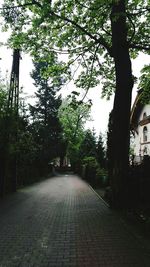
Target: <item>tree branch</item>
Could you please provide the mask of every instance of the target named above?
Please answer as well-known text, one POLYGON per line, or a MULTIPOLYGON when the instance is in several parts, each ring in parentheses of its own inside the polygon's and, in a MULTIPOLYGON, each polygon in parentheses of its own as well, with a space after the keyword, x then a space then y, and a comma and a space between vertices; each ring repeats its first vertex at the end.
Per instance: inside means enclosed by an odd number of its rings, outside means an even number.
POLYGON ((128 12, 129 15, 131 16, 135 16, 140 15, 146 12, 150 12, 150 7, 146 6, 148 7, 142 8, 144 9, 140 9, 138 10, 137 8, 138 12, 132 13, 128 12))
MULTIPOLYGON (((60 19, 72 24, 74 26, 83 32, 93 40, 95 41, 95 43, 102 45, 108 52, 110 55, 111 57, 112 55, 112 50, 104 39, 105 38, 101 37, 98 38, 94 35, 93 35, 89 32, 83 27, 78 24, 74 21, 64 16, 56 14, 56 13, 51 10, 50 9, 50 14, 60 19)), ((42 7, 42 5, 38 2, 36 0, 32 0, 34 1, 27 3, 23 5, 19 5, 10 7, 6 7, 0 8, 1 9, 10 9, 14 8, 13 9, 17 8, 22 7, 33 5, 36 5, 40 7, 41 9, 42 7)))
POLYGON ((129 41, 127 42, 130 43, 131 43, 134 37, 136 31, 135 26, 135 25, 132 20, 129 14, 127 14, 127 17, 131 23, 133 27, 133 32, 131 37, 129 41))
POLYGON ((74 81, 74 77, 80 66, 81 66, 82 60, 80 60, 80 63, 79 61, 78 65, 74 71, 71 77, 71 78, 68 83, 64 85, 68 86, 67 85, 71 82, 70 81, 74 81))
POLYGON ((80 5, 80 6, 84 8, 89 9, 89 7, 84 4, 81 4, 80 1, 76 0, 76 3, 80 5))
MULTIPOLYGON (((95 41, 95 43, 102 45, 108 52, 110 55, 111 57, 112 55, 112 51, 111 47, 109 47, 108 43, 105 41, 103 37, 99 37, 98 39, 95 35, 93 35, 89 32, 83 27, 78 24, 74 21, 64 16, 56 14, 56 13, 51 10, 50 9, 50 14, 60 19, 72 24, 74 26, 80 30, 88 36, 93 40, 95 41)), ((19 5, 10 7, 6 7, 0 8, 1 10, 8 9, 13 9, 17 8, 22 7, 33 5, 37 5, 38 7, 42 8, 42 5, 38 2, 35 0, 31 1, 33 2, 29 2, 22 5, 19 5)))
POLYGON ((129 48, 142 50, 146 51, 149 51, 150 53, 150 45, 148 44, 137 44, 131 43, 133 44, 129 44, 129 48))
POLYGON ((81 4, 80 1, 76 0, 77 5, 78 4, 83 8, 90 9, 88 10, 94 11, 98 11, 99 9, 100 7, 104 7, 104 4, 101 4, 99 7, 99 8, 89 7, 84 4, 81 4))
POLYGON ((78 24, 74 21, 64 16, 56 14, 56 13, 51 10, 50 12, 51 14, 52 15, 60 19, 72 24, 74 26, 80 30, 88 36, 93 40, 94 40, 96 44, 100 44, 101 45, 107 50, 111 57, 112 55, 112 50, 104 39, 103 37, 98 38, 94 35, 93 35, 89 32, 83 27, 78 24))
POLYGON ((75 139, 77 134, 78 126, 79 128, 79 123, 82 118, 82 116, 80 119, 80 114, 78 114, 76 125, 73 137, 75 139))
POLYGON ((73 49, 68 49, 64 50, 66 49, 61 50, 54 48, 52 48, 52 52, 53 51, 60 54, 69 54, 71 52, 76 52, 76 53, 81 51, 79 50, 83 51, 86 47, 87 49, 87 46, 80 46, 78 47, 77 47, 73 49))
POLYGON ((21 5, 11 6, 4 6, 1 8, 0 9, 0 10, 4 10, 13 9, 24 7, 34 5, 40 6, 38 7, 42 8, 42 5, 36 1, 34 0, 31 2, 29 2, 21 5))
MULTIPOLYGON (((81 100, 83 102, 85 98, 86 97, 88 92, 90 88, 92 75, 93 73, 94 64, 96 56, 97 51, 99 47, 99 45, 98 45, 95 50, 93 58, 91 67, 90 72, 90 77, 87 89, 86 90, 85 94, 81 100)), ((88 75, 88 70, 87 73, 88 75)))

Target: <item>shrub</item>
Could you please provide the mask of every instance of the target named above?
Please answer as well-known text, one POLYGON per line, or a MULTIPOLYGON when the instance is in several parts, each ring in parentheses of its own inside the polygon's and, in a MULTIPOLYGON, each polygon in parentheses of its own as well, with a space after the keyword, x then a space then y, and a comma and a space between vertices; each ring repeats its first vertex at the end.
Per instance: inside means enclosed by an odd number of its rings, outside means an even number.
POLYGON ((107 170, 106 170, 103 168, 98 167, 96 170, 96 184, 97 186, 101 186, 104 187, 108 185, 108 174, 107 170))
POLYGON ((96 158, 91 156, 92 157, 87 157, 83 159, 82 172, 82 177, 88 181, 91 185, 96 186, 104 186, 108 184, 108 178, 107 171, 103 168, 100 167, 98 163, 96 158))

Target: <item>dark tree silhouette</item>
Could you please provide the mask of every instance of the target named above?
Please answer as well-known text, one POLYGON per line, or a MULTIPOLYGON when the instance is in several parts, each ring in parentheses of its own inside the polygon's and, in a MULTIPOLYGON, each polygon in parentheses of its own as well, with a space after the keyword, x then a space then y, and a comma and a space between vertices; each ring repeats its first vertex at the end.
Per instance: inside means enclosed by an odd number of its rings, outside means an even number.
MULTIPOLYGON (((129 160, 130 118, 131 97, 133 85, 133 79, 131 65, 131 57, 137 56, 139 51, 149 52, 150 48, 148 39, 149 33, 149 13, 150 9, 148 0, 130 1, 122 0, 94 1, 65 1, 49 1, 45 0, 41 2, 35 0, 30 2, 21 0, 17 1, 5 0, 4 11, 5 21, 13 27, 12 39, 13 45, 18 45, 18 43, 31 50, 33 54, 42 54, 48 55, 47 51, 58 53, 69 53, 70 57, 69 66, 77 61, 82 65, 83 70, 76 82, 77 85, 87 90, 99 83, 99 75, 103 76, 104 90, 102 95, 109 95, 112 88, 115 90, 115 95, 113 111, 112 139, 113 159, 113 171, 111 176, 113 195, 113 203, 114 207, 122 207, 127 205, 127 187, 129 160), (28 9, 32 14, 32 22, 29 28, 28 9), (26 23, 28 30, 23 27, 26 23), (15 14, 15 5, 17 6, 15 14), (101 61, 102 55, 104 60, 101 61)), ((60 72, 60 65, 58 68, 60 72)))
POLYGON ((30 105, 30 109, 32 120, 31 128, 34 135, 35 140, 39 147, 39 159, 42 166, 47 166, 48 162, 49 162, 56 157, 59 156, 59 147, 61 140, 61 136, 62 130, 61 125, 59 121, 58 114, 58 110, 61 104, 61 97, 56 95, 61 86, 54 85, 51 79, 47 78, 43 78, 42 73, 43 69, 48 67, 47 63, 42 62, 38 63, 34 62, 34 69, 31 75, 35 82, 35 85, 38 89, 35 94, 37 98, 36 104, 34 106, 30 105))

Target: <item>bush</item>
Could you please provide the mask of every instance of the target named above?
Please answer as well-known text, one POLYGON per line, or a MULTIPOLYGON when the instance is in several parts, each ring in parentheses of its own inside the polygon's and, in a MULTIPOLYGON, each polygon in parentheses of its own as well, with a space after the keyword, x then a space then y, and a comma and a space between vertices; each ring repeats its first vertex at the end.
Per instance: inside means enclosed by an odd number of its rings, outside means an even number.
POLYGON ((84 173, 84 177, 87 181, 93 185, 95 183, 96 171, 96 170, 98 166, 98 164, 95 158, 96 157, 87 157, 83 159, 84 173))
POLYGON ((95 157, 89 156, 91 157, 85 157, 82 162, 83 162, 83 164, 87 165, 92 168, 94 167, 95 168, 99 166, 97 161, 95 157))
POLYGON ((82 177, 88 181, 92 186, 104 186, 108 184, 108 178, 107 171, 103 168, 100 167, 98 163, 96 158, 94 157, 87 157, 83 159, 82 172, 82 177))
POLYGON ((108 185, 108 172, 103 168, 98 167, 96 170, 96 185, 99 186, 100 186, 104 187, 108 185))

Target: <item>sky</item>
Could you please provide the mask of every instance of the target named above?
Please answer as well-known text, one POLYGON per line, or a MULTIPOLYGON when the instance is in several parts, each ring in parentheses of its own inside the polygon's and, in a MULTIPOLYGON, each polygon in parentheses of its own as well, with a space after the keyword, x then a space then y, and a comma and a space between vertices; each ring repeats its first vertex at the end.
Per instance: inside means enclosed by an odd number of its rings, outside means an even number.
MULTIPOLYGON (((91 113, 92 121, 86 123, 86 128, 90 127, 95 129, 97 136, 101 131, 102 135, 106 133, 107 129, 109 114, 112 109, 113 105, 113 95, 109 101, 105 99, 101 99, 101 85, 97 86, 97 87, 90 89, 88 94, 88 98, 92 100, 93 105, 92 106, 91 113)), ((24 86, 23 87, 23 91, 26 96, 27 102, 33 102, 33 96, 36 89, 33 84, 33 80, 30 76, 32 69, 32 61, 29 55, 25 54, 22 54, 22 59, 20 63, 20 87, 24 86)), ((7 69, 8 71, 8 78, 11 71, 12 61, 12 57, 13 51, 1 46, 0 49, 0 69, 4 77, 7 69)), ((133 73, 136 77, 140 77, 140 71, 145 64, 150 64, 150 55, 149 57, 141 53, 138 58, 132 61, 132 65, 133 73)), ((65 87, 64 85, 63 94, 67 96, 67 92, 71 90, 72 92, 75 88, 72 82, 65 87)), ((7 39, 8 33, 0 33, 0 42, 1 42, 7 39)), ((133 91, 132 102, 134 101, 136 94, 137 89, 137 85, 135 85, 133 91)), ((2 0, 0 0, 0 7, 2 3, 2 0)))
MULTIPOLYGON (((93 105, 91 110, 91 114, 92 120, 93 121, 87 122, 86 127, 94 128, 97 134, 97 136, 100 132, 104 134, 107 130, 108 120, 110 111, 112 110, 113 104, 113 95, 109 101, 105 99, 101 99, 101 87, 100 85, 96 87, 89 90, 88 97, 90 99, 92 99, 93 105)), ((24 86, 23 87, 23 91, 26 96, 26 98, 28 102, 32 102, 33 100, 32 96, 33 96, 36 89, 33 84, 33 82, 34 82, 30 76, 30 74, 32 70, 32 61, 28 54, 22 54, 22 58, 20 62, 20 87, 24 86)), ((8 69, 8 78, 9 76, 11 71, 12 61, 12 57, 13 51, 4 47, 0 47, 0 68, 2 72, 3 77, 8 69)), ((132 66, 133 70, 133 74, 138 77, 140 76, 140 71, 142 67, 146 64, 150 63, 150 58, 143 54, 140 54, 140 55, 137 59, 133 61, 132 66)), ((70 93, 70 89, 71 87, 71 92, 75 88, 73 84, 74 83, 69 83, 63 90, 62 96, 67 94, 68 90, 70 93)), ((136 94, 137 89, 137 85, 135 85, 133 92, 132 102, 134 101, 136 94)), ((3 33, 1 34, 0 35, 0 41, 4 39, 5 34, 3 33)))

